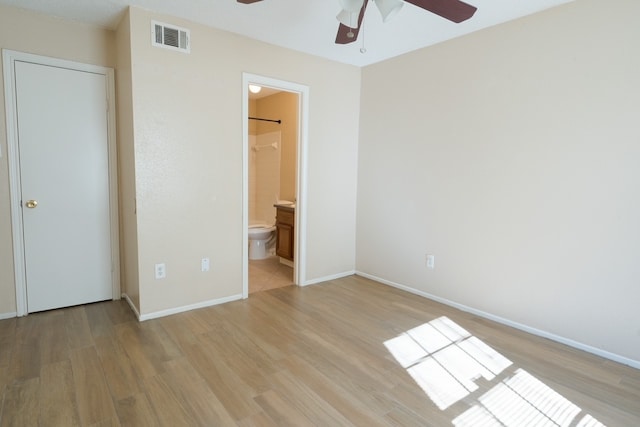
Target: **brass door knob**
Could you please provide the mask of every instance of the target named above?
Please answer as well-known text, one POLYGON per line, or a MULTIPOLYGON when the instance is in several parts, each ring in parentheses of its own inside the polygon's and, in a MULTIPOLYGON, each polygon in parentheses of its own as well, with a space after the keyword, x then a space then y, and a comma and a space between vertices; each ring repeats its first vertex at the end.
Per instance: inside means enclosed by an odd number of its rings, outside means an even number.
POLYGON ((38 203, 36 200, 28 200, 25 204, 26 207, 32 209, 37 207, 38 203))

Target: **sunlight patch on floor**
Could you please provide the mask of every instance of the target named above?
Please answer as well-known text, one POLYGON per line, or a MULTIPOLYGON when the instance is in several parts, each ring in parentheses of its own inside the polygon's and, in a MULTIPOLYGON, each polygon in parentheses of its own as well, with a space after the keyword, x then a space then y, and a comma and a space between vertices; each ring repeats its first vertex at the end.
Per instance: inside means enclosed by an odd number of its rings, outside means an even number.
POLYGON ((472 400, 476 403, 451 421, 457 427, 498 427, 547 426, 605 427, 588 413, 578 418, 582 412, 580 408, 524 370, 514 367, 512 372, 502 376, 501 380, 496 378, 514 363, 446 317, 441 317, 410 330, 383 343, 388 350, 439 409, 444 410, 481 389, 476 381, 496 382, 491 389, 472 400))

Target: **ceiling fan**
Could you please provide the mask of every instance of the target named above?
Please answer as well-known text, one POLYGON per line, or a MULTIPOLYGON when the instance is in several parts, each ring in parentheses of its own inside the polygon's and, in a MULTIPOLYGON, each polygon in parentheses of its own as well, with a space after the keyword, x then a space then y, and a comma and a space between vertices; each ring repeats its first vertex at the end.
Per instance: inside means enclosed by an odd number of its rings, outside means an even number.
MULTIPOLYGON (((405 1, 425 10, 435 14, 456 23, 462 22, 472 17, 478 8, 458 0, 370 0, 375 3, 381 14, 384 22, 386 22, 400 10, 405 1)), ((369 0, 338 0, 343 9, 338 15, 337 18, 340 23, 335 42, 337 44, 348 44, 356 41, 369 0)), ((250 4, 263 0, 237 0, 237 2, 244 4, 250 4)))

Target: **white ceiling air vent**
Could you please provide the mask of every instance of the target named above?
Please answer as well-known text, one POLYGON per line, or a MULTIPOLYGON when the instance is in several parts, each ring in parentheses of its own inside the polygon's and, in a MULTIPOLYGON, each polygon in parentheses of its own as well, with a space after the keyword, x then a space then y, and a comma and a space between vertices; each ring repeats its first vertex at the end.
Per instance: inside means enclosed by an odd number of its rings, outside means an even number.
POLYGON ((190 53, 190 31, 183 28, 168 24, 152 21, 152 45, 180 51, 186 53, 190 53))

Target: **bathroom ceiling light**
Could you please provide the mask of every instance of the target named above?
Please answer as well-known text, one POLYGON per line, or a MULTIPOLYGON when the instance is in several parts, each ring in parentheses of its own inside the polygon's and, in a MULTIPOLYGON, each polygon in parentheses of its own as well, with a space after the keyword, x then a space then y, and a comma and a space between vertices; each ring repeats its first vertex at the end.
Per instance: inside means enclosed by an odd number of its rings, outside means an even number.
POLYGON ((249 88, 250 92, 254 93, 255 94, 259 93, 262 89, 262 87, 257 85, 249 84, 249 88))

